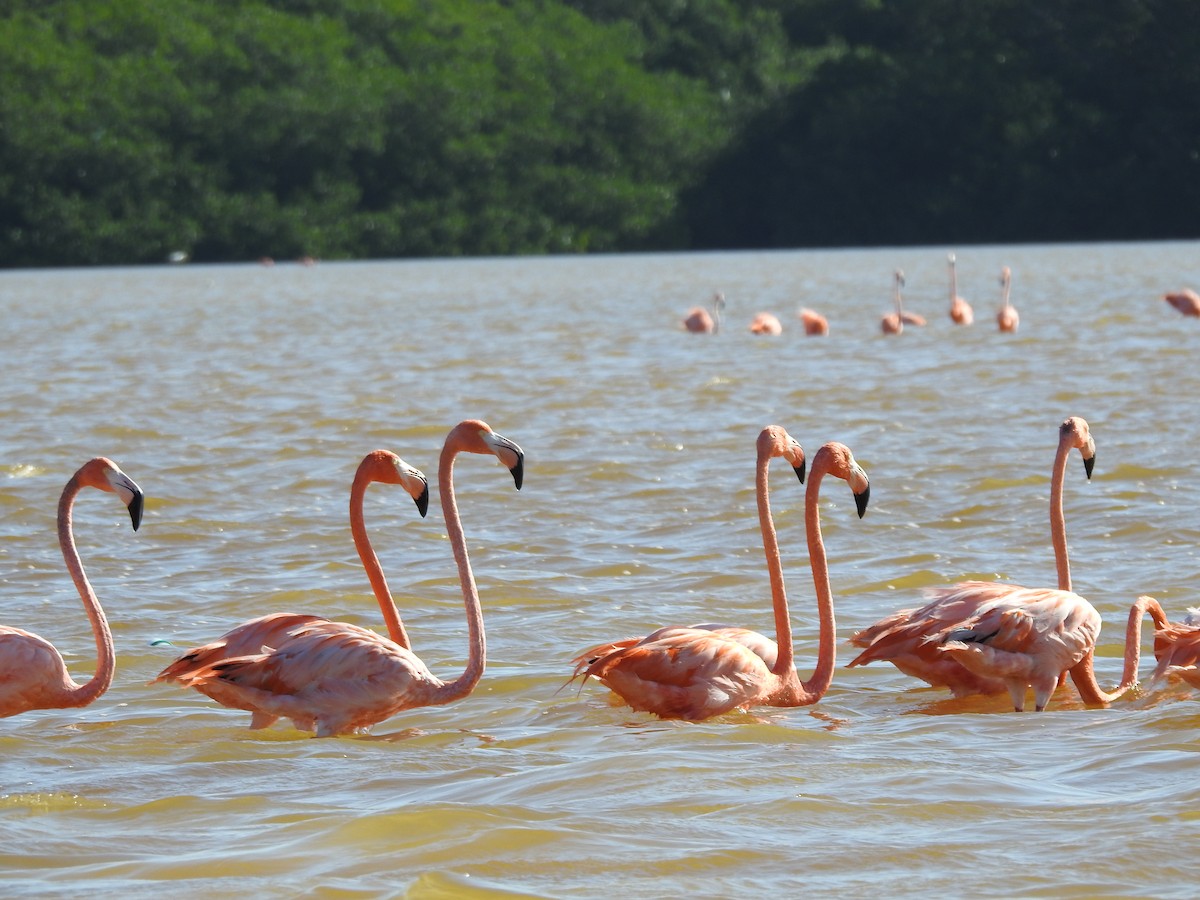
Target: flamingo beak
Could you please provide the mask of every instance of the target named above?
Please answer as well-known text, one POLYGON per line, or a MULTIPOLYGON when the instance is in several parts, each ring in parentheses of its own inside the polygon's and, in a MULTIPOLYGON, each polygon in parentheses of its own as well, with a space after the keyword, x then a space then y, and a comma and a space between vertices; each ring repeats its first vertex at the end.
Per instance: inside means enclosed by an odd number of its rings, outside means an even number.
POLYGON ((523 483, 523 464, 524 456, 523 452, 518 451, 516 463, 510 467, 510 471, 513 477, 516 489, 520 490, 523 483))
POLYGON ((806 460, 802 460, 800 465, 796 467, 793 467, 796 474, 801 484, 805 483, 806 464, 806 460))
POLYGON ((870 494, 870 487, 869 484, 861 491, 854 494, 858 515, 860 519, 864 516, 868 505, 870 494))
POLYGON ((1084 459, 1084 465, 1086 476, 1090 480, 1094 468, 1095 456, 1092 456, 1084 459))
POLYGON ((133 530, 136 532, 141 524, 144 506, 144 496, 140 489, 132 492, 133 496, 127 505, 131 518, 133 530))
POLYGON ((415 503, 422 518, 426 517, 429 503, 429 490, 426 484, 421 494, 414 498, 415 503))

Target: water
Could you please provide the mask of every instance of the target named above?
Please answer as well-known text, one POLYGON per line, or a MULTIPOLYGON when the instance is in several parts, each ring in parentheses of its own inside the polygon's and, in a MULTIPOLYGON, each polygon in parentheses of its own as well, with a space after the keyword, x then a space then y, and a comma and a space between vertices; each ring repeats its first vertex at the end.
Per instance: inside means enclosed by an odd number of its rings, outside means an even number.
MULTIPOLYGON (((946 247, 858 251, 2 272, 4 430, 0 436, 0 620, 52 639, 80 682, 94 667, 93 641, 54 540, 54 505, 69 474, 91 455, 110 455, 147 491, 146 521, 136 535, 113 497, 88 491, 76 506, 76 534, 87 569, 113 624, 119 664, 113 688, 88 709, 31 712, 0 723, 0 854, 6 896, 235 896, 571 897, 757 894, 1190 897, 1197 802, 1193 756, 1200 709, 1191 692, 1173 687, 1089 711, 1066 688, 1043 714, 1007 714, 1005 698, 953 702, 884 665, 847 671, 849 635, 934 586, 973 576, 1052 585, 1047 503, 1058 424, 1069 414, 1089 420, 1099 449, 1092 481, 1073 458, 1065 495, 1075 586, 1105 617, 1096 669, 1104 686, 1119 680, 1123 615, 1137 593, 1153 592, 1176 618, 1200 596, 1200 492, 1191 457, 1200 435, 1200 326, 1162 303, 1163 291, 1200 282, 1196 243, 957 248, 960 292, 976 307, 976 326, 957 329, 947 318, 946 247), (382 627, 346 526, 349 479, 365 452, 386 446, 433 477, 444 433, 462 418, 480 416, 527 451, 522 492, 494 461, 465 456, 456 468, 459 500, 486 615, 489 667, 474 695, 452 706, 399 713, 368 737, 315 740, 284 725, 250 733, 247 715, 150 679, 177 654, 257 614, 292 609, 382 627), (838 615, 839 665, 831 691, 814 707, 737 714, 700 724, 667 723, 613 704, 600 685, 562 689, 572 656, 592 644, 673 623, 720 620, 772 631, 753 493, 755 435, 770 422, 782 424, 813 454, 826 439, 847 442, 872 479, 871 508, 860 522, 844 484, 830 480, 821 506, 838 615), (887 339, 878 332, 896 266, 907 271, 906 303, 930 324, 887 339), (716 338, 682 333, 678 320, 719 288, 729 300, 727 330, 716 338), (1000 266, 1012 266, 1021 332, 1003 337, 994 328, 1000 266), (830 337, 804 338, 793 315, 804 304, 830 317, 830 337), (755 339, 744 328, 760 308, 781 314, 784 336, 755 339)), ((376 484, 367 495, 367 523, 418 652, 436 674, 450 679, 465 665, 465 620, 436 495, 424 521, 399 489, 376 484)), ((780 464, 771 480, 803 678, 816 655, 816 625, 802 527, 803 490, 780 464)))

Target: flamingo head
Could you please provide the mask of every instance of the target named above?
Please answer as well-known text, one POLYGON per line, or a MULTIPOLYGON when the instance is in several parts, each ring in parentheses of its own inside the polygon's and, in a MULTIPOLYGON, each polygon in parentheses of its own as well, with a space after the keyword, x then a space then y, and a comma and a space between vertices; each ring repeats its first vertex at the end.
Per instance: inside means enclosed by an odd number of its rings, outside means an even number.
POLYGON ((806 469, 806 460, 804 452, 800 444, 788 434, 785 429, 777 425, 770 425, 761 431, 757 441, 759 459, 768 459, 776 457, 783 457, 791 464, 800 482, 804 484, 806 469))
POLYGON ((1096 452, 1095 442, 1091 435, 1088 423, 1080 417, 1073 416, 1067 418, 1060 427, 1060 441, 1067 442, 1069 446, 1079 449, 1083 460, 1086 476, 1090 480, 1093 471, 1096 452))

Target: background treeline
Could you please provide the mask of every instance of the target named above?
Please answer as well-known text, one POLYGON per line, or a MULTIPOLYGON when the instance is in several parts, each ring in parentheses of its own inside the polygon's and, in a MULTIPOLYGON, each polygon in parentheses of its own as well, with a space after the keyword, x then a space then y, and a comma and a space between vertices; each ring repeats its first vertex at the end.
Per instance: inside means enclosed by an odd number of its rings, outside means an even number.
POLYGON ((1196 237, 1200 232, 1200 4, 1192 0, 518 0, 64 0, 0 1, 0 266, 154 263, 179 249, 202 261, 310 255, 324 259, 594 251, 1196 237))

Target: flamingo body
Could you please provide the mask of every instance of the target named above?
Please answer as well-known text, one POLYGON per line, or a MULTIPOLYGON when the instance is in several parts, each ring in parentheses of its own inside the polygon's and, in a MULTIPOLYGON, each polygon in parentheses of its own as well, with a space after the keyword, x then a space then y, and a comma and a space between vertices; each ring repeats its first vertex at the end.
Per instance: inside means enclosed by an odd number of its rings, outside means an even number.
MULTIPOLYGON (((469 659, 464 673, 449 683, 434 677, 420 659, 404 644, 348 623, 333 623, 319 618, 305 622, 292 615, 256 620, 259 629, 277 627, 282 640, 279 646, 264 645, 247 655, 229 656, 175 676, 182 685, 199 689, 223 704, 252 712, 251 728, 261 728, 287 716, 299 730, 315 731, 318 738, 362 731, 404 709, 446 704, 470 695, 482 675, 485 663, 485 641, 481 609, 456 503, 452 475, 455 457, 462 452, 493 455, 509 470, 519 490, 522 484, 524 455, 519 446, 496 433, 480 420, 465 420, 449 432, 439 461, 439 486, 448 534, 458 567, 468 625, 469 659)), ((239 647, 249 637, 238 635, 239 647)))
POLYGON ((826 317, 808 308, 801 308, 797 314, 802 323, 806 335, 813 336, 827 335, 829 332, 829 325, 826 317))
POLYGON ((750 332, 755 334, 762 335, 776 336, 782 333, 782 325, 779 319, 775 315, 765 312, 759 312, 751 322, 749 328, 750 332))
POLYGON ((595 677, 621 697, 631 708, 664 717, 696 721, 754 705, 792 707, 816 703, 832 683, 835 631, 827 562, 820 534, 817 500, 820 482, 827 472, 850 482, 861 517, 870 495, 867 477, 844 444, 826 444, 818 452, 806 494, 806 526, 820 621, 820 647, 813 677, 802 683, 795 671, 791 630, 777 540, 770 512, 767 476, 769 460, 781 456, 787 459, 803 482, 805 461, 801 447, 780 426, 769 426, 759 435, 756 486, 760 522, 771 585, 776 624, 777 642, 747 629, 724 625, 666 626, 642 638, 626 639, 593 647, 576 657, 574 677, 595 677))
POLYGON ((280 718, 290 718, 297 729, 315 732, 317 737, 361 732, 403 710, 451 701, 438 699, 447 685, 432 675, 417 655, 375 632, 340 622, 336 628, 322 627, 335 624, 319 621, 293 630, 281 650, 266 648, 255 654, 223 659, 209 666, 192 670, 180 679, 183 686, 196 687, 228 705, 254 712, 254 727, 265 727, 280 718))
POLYGON ((74 500, 82 488, 89 487, 116 494, 129 510, 134 530, 139 528, 143 512, 144 496, 140 488, 110 460, 99 456, 84 464, 69 480, 61 496, 58 509, 58 536, 64 559, 91 623, 97 649, 97 669, 92 678, 82 685, 72 681, 60 652, 50 643, 32 632, 0 625, 0 718, 38 709, 83 707, 93 702, 109 688, 115 671, 115 652, 108 622, 85 573, 75 545, 72 526, 74 500))
POLYGON ((684 329, 691 333, 715 334, 719 332, 721 321, 721 314, 725 307, 725 299, 723 293, 717 291, 712 300, 712 311, 698 306, 690 309, 683 321, 684 329))
POLYGON ((1185 316, 1200 317, 1200 295, 1190 289, 1182 289, 1182 290, 1165 294, 1163 299, 1185 316))

